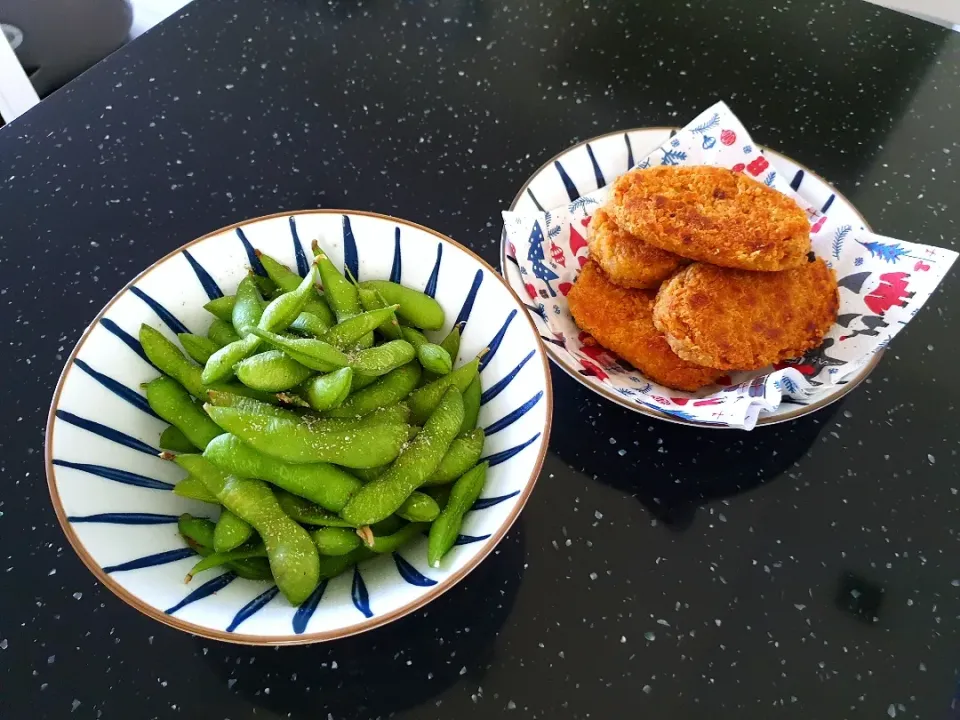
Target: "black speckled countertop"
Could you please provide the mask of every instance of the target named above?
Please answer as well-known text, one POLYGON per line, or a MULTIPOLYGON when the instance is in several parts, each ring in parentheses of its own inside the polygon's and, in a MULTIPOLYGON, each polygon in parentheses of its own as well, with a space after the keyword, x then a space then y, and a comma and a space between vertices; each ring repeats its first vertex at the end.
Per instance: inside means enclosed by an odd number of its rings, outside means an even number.
POLYGON ((299 0, 201 0, 111 57, 0 132, 0 325, 3 329, 0 454, 0 715, 4 718, 738 718, 960 718, 957 688, 960 669, 960 380, 960 275, 955 271, 892 347, 868 382, 838 404, 801 421, 749 433, 697 431, 651 421, 605 402, 554 368, 556 422, 544 473, 521 519, 499 549, 464 582, 419 613, 361 637, 306 648, 252 649, 193 638, 143 617, 98 584, 67 545, 49 502, 42 459, 43 427, 52 388, 71 346, 102 305, 137 272, 179 244, 223 225, 263 213, 320 206, 378 210, 432 226, 497 262, 501 211, 541 162, 578 140, 620 128, 682 123, 717 99, 725 99, 760 141, 820 171, 852 200, 880 233, 957 249, 960 35, 857 1, 635 3, 600 0, 497 3, 474 0, 310 3, 299 0))

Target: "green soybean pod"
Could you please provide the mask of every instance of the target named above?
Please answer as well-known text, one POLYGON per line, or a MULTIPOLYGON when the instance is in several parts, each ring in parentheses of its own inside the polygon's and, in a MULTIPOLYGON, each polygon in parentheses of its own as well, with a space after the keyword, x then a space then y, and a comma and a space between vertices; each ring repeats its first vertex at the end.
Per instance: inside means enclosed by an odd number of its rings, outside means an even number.
POLYGON ((252 537, 254 531, 251 525, 224 507, 216 523, 214 534, 214 550, 218 553, 225 553, 242 545, 252 537))
POLYGON ((457 479, 478 462, 482 453, 485 438, 484 431, 479 428, 455 438, 436 470, 425 482, 423 486, 441 485, 451 483, 457 479))
POLYGON ((143 323, 139 332, 139 340, 144 351, 151 363, 168 376, 178 382, 197 398, 202 398, 205 391, 201 379, 201 372, 199 367, 185 357, 178 347, 157 330, 143 323))
POLYGON ((394 552, 427 530, 428 524, 415 522, 406 525, 391 534, 383 535, 364 534, 363 539, 365 546, 374 553, 381 554, 394 552))
POLYGON ((412 362, 384 375, 369 386, 354 392, 347 398, 341 406, 326 413, 326 417, 357 417, 366 415, 378 409, 398 402, 407 397, 416 386, 421 374, 421 369, 418 363, 412 362))
MULTIPOLYGON (((278 392, 291 389, 302 383, 313 374, 313 370, 305 366, 278 350, 270 350, 258 354, 241 361, 235 366, 234 371, 239 381, 248 387, 258 390, 272 392, 278 392)), ((259 340, 256 336, 251 335, 247 337, 259 340)))
MULTIPOLYGON (((214 523, 204 518, 196 518, 187 513, 180 516, 178 523, 178 529, 180 534, 190 547, 203 556, 208 556, 213 553, 213 543, 214 523)), ((242 578, 254 580, 271 580, 272 576, 268 562, 262 558, 251 558, 231 561, 227 564, 227 568, 242 578)))
POLYGON ((461 434, 469 432, 476 428, 482 399, 482 388, 479 374, 478 373, 463 392, 464 410, 464 421, 460 430, 461 434))
POLYGON ((335 513, 292 493, 281 490, 277 490, 275 495, 282 510, 292 519, 304 525, 337 527, 346 528, 355 527, 335 513))
POLYGON ((209 390, 207 394, 207 402, 217 407, 235 407, 251 412, 298 421, 302 419, 296 412, 232 392, 220 390, 209 390))
MULTIPOLYGON (((361 485, 360 480, 336 466, 325 463, 294 464, 281 461, 263 454, 245 444, 233 434, 225 433, 209 443, 204 452, 204 457, 223 470, 234 475, 261 479, 334 512, 338 512, 361 485)), ((282 493, 276 493, 279 499, 282 493)))
POLYGON ((424 493, 430 496, 441 510, 446 507, 453 485, 451 483, 445 485, 425 487, 423 489, 424 493))
POLYGON ((251 267, 251 276, 259 292, 265 298, 274 298, 280 291, 279 287, 268 277, 254 274, 251 267))
POLYGON ((343 319, 326 333, 322 338, 327 343, 344 350, 359 345, 372 346, 372 341, 368 343, 362 342, 367 335, 372 336, 372 331, 378 327, 384 321, 392 317, 396 306, 389 307, 362 313, 343 319))
POLYGON ((188 333, 179 333, 178 338, 186 353, 195 361, 204 365, 212 354, 219 350, 220 346, 208 338, 188 333))
POLYGON ((416 353, 417 358, 424 369, 436 376, 444 376, 451 372, 452 368, 452 361, 448 352, 438 345, 431 343, 425 343, 417 348, 416 353))
POLYGON ((172 493, 185 498, 215 504, 219 504, 219 500, 207 490, 205 485, 196 477, 189 475, 187 477, 177 482, 172 493))
POLYGON ((340 406, 349 395, 353 371, 350 367, 344 367, 332 373, 317 376, 307 380, 301 387, 300 390, 312 409, 322 412, 340 406))
POLYGON ((438 405, 448 388, 456 387, 462 394, 478 374, 479 364, 479 357, 428 384, 414 390, 410 395, 407 401, 411 408, 413 423, 422 424, 438 405))
POLYGON ((216 407, 208 405, 204 408, 217 425, 230 432, 255 449, 272 457, 292 463, 330 462, 347 468, 360 467, 373 467, 393 461, 407 442, 409 434, 407 425, 399 423, 337 429, 277 418, 251 413, 235 408, 216 407))
POLYGON ((259 338, 248 333, 240 339, 221 348, 209 357, 201 373, 201 382, 205 385, 209 385, 225 379, 234 373, 236 365, 253 354, 261 342, 259 338))
POLYGON ((325 555, 320 555, 320 566, 319 577, 321 580, 326 579, 331 579, 338 576, 364 560, 374 556, 372 552, 362 546, 344 555, 335 556, 325 555))
POLYGON ((240 281, 237 289, 236 300, 231 313, 231 322, 238 336, 242 338, 248 335, 253 328, 257 326, 264 312, 263 299, 257 286, 255 276, 249 274, 240 281))
POLYGON ((236 295, 224 296, 210 300, 202 307, 216 318, 225 322, 232 323, 232 312, 236 302, 236 295))
POLYGON ((275 332, 283 331, 298 317, 307 301, 314 292, 315 270, 312 266, 310 271, 302 280, 296 289, 282 294, 269 303, 263 312, 257 325, 260 329, 275 332))
POLYGON ((372 468, 360 469, 353 469, 351 473, 362 481, 367 482, 374 480, 383 474, 389 466, 387 465, 372 468))
POLYGON ((342 556, 358 548, 362 543, 361 539, 352 528, 322 527, 309 532, 321 556, 342 556))
POLYGON ((488 463, 484 462, 476 466, 461 477, 452 487, 447 504, 430 529, 428 544, 428 563, 434 568, 439 567, 441 559, 453 546, 460 533, 464 514, 470 509, 479 497, 484 485, 488 463))
POLYGON ((301 334, 318 338, 322 336, 333 326, 333 322, 327 323, 315 314, 307 311, 302 311, 289 326, 288 330, 294 331, 301 334))
POLYGON ((331 372, 349 364, 348 356, 332 345, 322 340, 314 338, 301 338, 284 336, 257 328, 254 333, 259 337, 278 350, 282 351, 297 362, 318 372, 331 372))
POLYGON ((214 319, 209 328, 207 334, 208 338, 220 347, 227 345, 240 339, 233 328, 231 322, 220 319, 214 319))
POLYGON ((407 341, 401 339, 386 342, 380 345, 353 353, 350 359, 350 366, 358 373, 371 377, 381 376, 411 362, 415 356, 414 347, 407 341))
MULTIPOLYGON (((379 310, 389 306, 375 290, 363 288, 358 288, 358 295, 362 306, 365 311, 379 310)), ((386 320, 376 328, 386 340, 397 340, 402 338, 401 330, 395 316, 386 320)))
POLYGON ((407 321, 410 325, 427 330, 438 330, 444 325, 444 313, 442 308, 436 300, 423 293, 390 281, 380 280, 372 280, 360 283, 360 287, 377 291, 388 304, 399 305, 397 312, 399 317, 407 321))
POLYGON ((146 384, 145 388, 147 401, 153 411, 160 417, 179 429, 194 446, 201 449, 205 447, 209 441, 223 432, 210 418, 206 416, 202 409, 180 384, 167 376, 161 376, 146 384))
POLYGON ((408 497, 433 474, 456 436, 463 421, 463 406, 461 393, 454 387, 449 387, 422 429, 383 475, 357 491, 340 513, 343 518, 359 526, 375 523, 396 512, 408 497))
MULTIPOLYGON (((285 292, 291 292, 295 290, 303 279, 298 274, 268 255, 256 250, 256 252, 269 278, 275 282, 279 288, 285 292)), ((318 294, 315 287, 314 292, 308 299, 304 306, 303 311, 315 316, 321 320, 328 328, 335 324, 335 318, 324 298, 318 294)))
POLYGON ((201 479, 224 506, 253 526, 263 540, 273 576, 279 589, 293 605, 298 605, 308 598, 319 582, 319 556, 315 545, 307 532, 283 512, 270 488, 261 481, 228 475, 199 455, 180 455, 175 460, 180 466, 201 479))
POLYGON ((355 392, 369 386, 378 380, 378 376, 366 375, 356 372, 355 371, 351 384, 351 393, 355 392))
POLYGON ((325 253, 319 249, 319 245, 314 241, 313 249, 319 274, 326 298, 337 319, 342 322, 343 320, 358 314, 362 311, 356 287, 345 278, 336 268, 325 253))
POLYGON ((433 498, 425 493, 415 492, 408 497, 396 512, 397 516, 410 522, 431 522, 438 517, 440 511, 440 507, 433 498))
POLYGON ((195 575, 207 570, 226 565, 231 566, 238 562, 258 558, 266 558, 267 554, 265 547, 261 542, 247 546, 235 548, 229 551, 215 551, 204 556, 202 560, 195 564, 187 574, 185 582, 189 583, 195 575))
POLYGON ((463 323, 457 323, 451 330, 445 338, 441 341, 440 345, 449 355, 452 361, 456 361, 459 350, 461 339, 461 335, 463 323))
POLYGON ((162 450, 167 450, 175 452, 199 452, 198 448, 191 443, 181 430, 171 425, 166 428, 160 435, 159 446, 162 450))

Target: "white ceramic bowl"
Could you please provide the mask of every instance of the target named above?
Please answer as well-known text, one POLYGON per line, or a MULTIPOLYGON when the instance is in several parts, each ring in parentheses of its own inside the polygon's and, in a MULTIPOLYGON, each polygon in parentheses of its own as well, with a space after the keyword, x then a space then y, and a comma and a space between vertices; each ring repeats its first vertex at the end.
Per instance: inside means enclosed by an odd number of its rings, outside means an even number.
MULTIPOLYGON (((510 212, 535 213, 560 207, 611 182, 618 176, 634 166, 636 160, 667 141, 677 129, 666 127, 652 127, 613 132, 578 143, 547 161, 523 185, 510 206, 510 212)), ((596 393, 630 410, 671 422, 713 429, 720 426, 691 419, 681 408, 672 414, 636 402, 621 392, 613 379, 606 381, 591 373, 587 373, 573 355, 551 343, 551 333, 536 308, 527 305, 528 312, 547 343, 546 348, 551 359, 573 378, 596 393)), ((865 219, 846 198, 817 174, 788 157, 766 148, 766 156, 780 175, 789 179, 793 189, 813 206, 825 212, 829 209, 831 217, 842 223, 870 229, 865 219)), ((777 410, 760 413, 757 425, 775 424, 798 418, 837 401, 866 379, 882 357, 882 351, 873 355, 863 367, 843 382, 828 386, 813 399, 804 402, 786 395, 777 410)), ((505 231, 501 241, 501 271, 518 297, 530 298, 515 258, 509 256, 505 231)))
POLYGON ((547 357, 528 315, 497 273, 476 255, 444 236, 405 221, 367 213, 324 210, 269 216, 224 228, 194 241, 158 261, 121 290, 97 316, 71 353, 55 391, 47 425, 46 466, 51 498, 67 538, 90 570, 118 596, 145 614, 181 630, 216 639, 254 644, 308 643, 341 637, 383 625, 416 609, 450 588, 489 554, 517 518, 540 472, 549 437, 552 400, 547 357), (434 295, 446 312, 446 327, 434 335, 441 338, 457 321, 465 321, 460 352, 460 363, 489 346, 480 371, 484 392, 479 425, 488 431, 483 455, 492 462, 481 498, 466 517, 458 544, 435 570, 426 563, 426 538, 417 540, 396 553, 371 560, 321 586, 299 609, 291 607, 272 584, 238 579, 228 572, 211 571, 184 585, 184 576, 196 558, 177 533, 176 521, 181 512, 210 517, 213 507, 181 498, 169 491, 183 474, 176 465, 158 458, 158 438, 166 424, 151 413, 138 387, 157 375, 136 339, 142 322, 157 328, 174 340, 177 331, 204 333, 212 318, 201 308, 209 299, 233 292, 250 267, 259 268, 254 247, 305 273, 311 240, 318 239, 337 265, 345 261, 360 279, 391 278, 434 295))

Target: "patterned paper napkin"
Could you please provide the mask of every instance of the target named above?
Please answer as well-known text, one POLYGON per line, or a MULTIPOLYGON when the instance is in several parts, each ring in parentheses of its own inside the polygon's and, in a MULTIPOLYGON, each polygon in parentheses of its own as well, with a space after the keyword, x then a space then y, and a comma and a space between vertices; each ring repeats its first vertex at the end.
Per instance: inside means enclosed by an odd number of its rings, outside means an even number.
POLYGON ((636 164, 642 168, 658 165, 711 165, 741 171, 795 199, 809 213, 813 250, 836 271, 841 290, 839 317, 822 346, 791 362, 751 373, 733 373, 724 384, 692 393, 672 390, 646 380, 638 371, 627 369, 600 348, 582 345, 565 297, 587 257, 586 228, 593 211, 607 200, 610 185, 546 213, 503 213, 509 254, 516 258, 528 293, 554 336, 555 349, 623 397, 674 416, 720 426, 753 429, 760 415, 777 409, 785 395, 807 403, 833 391, 889 343, 895 334, 916 314, 958 257, 954 251, 891 239, 830 218, 829 209, 824 216, 789 185, 754 144, 746 130, 724 103, 717 103, 636 164))

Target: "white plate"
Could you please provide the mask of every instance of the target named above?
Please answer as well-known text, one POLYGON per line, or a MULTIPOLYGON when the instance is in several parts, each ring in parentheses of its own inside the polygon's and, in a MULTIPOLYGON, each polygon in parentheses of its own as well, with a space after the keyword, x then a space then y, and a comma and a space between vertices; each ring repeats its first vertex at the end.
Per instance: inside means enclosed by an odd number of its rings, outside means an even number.
MULTIPOLYGON (((510 211, 520 213, 538 213, 562 206, 613 181, 616 177, 634 166, 636 158, 640 158, 669 139, 676 130, 664 128, 641 128, 599 136, 574 145, 548 161, 523 185, 510 207, 510 211)), ((507 254, 505 231, 501 240, 501 271, 518 298, 522 299, 542 338, 550 358, 573 378, 593 391, 630 410, 679 424, 713 428, 717 426, 667 414, 625 398, 596 376, 586 375, 570 355, 555 349, 538 310, 528 304, 529 298, 515 260, 507 254)), ((870 229, 866 221, 846 198, 815 173, 787 157, 769 149, 765 149, 766 156, 780 174, 789 179, 794 190, 823 212, 829 209, 831 219, 870 229)), ((807 404, 785 397, 777 410, 761 414, 757 424, 764 425, 792 420, 812 412, 840 399, 866 378, 880 360, 883 352, 878 352, 856 373, 845 382, 834 385, 807 404)))
POLYGON ((66 536, 89 569, 118 596, 145 614, 179 629, 215 639, 254 644, 307 643, 341 637, 382 625, 415 610, 451 587, 489 554, 515 521, 534 486, 546 452, 552 408, 550 378, 544 350, 531 321, 498 274, 479 257, 448 238, 406 221, 367 213, 325 210, 268 216, 221 229, 184 246, 151 266, 122 289, 95 318, 72 352, 55 391, 47 425, 46 468, 52 500, 66 536), (175 341, 178 330, 205 333, 212 318, 201 308, 206 301, 233 291, 251 266, 258 267, 254 247, 305 273, 311 240, 318 239, 338 266, 345 258, 358 279, 391 278, 434 295, 446 312, 446 326, 432 336, 440 338, 457 322, 464 321, 459 359, 461 363, 489 347, 480 367, 484 391, 479 424, 488 431, 483 454, 492 463, 480 501, 467 513, 459 542, 436 570, 427 566, 425 537, 323 584, 300 609, 294 608, 269 584, 235 578, 232 573, 208 572, 185 586, 184 577, 197 558, 177 533, 176 519, 183 512, 209 517, 214 506, 186 500, 169 491, 184 474, 175 464, 157 458, 159 434, 167 425, 152 414, 138 388, 157 375, 136 339, 142 322, 153 326, 175 341))

